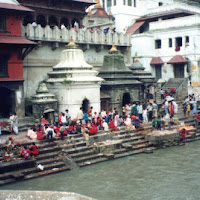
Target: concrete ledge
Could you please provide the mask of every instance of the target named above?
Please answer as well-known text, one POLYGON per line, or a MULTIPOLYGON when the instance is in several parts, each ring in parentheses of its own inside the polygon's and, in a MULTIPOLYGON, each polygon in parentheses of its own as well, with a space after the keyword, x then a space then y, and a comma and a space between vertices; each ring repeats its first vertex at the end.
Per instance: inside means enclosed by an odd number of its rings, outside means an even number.
POLYGON ((75 200, 94 200, 96 199, 92 198, 78 194, 69 192, 58 192, 40 191, 31 191, 23 190, 19 191, 7 190, 1 190, 1 199, 12 200, 20 200, 18 199, 27 200, 31 199, 38 200, 75 200))

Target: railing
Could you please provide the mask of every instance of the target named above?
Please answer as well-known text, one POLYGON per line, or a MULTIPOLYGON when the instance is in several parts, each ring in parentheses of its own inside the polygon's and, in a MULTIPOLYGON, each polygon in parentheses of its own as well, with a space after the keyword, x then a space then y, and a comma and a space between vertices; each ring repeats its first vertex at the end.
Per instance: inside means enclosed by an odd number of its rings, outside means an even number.
POLYGON ((183 100, 188 94, 188 78, 185 78, 181 84, 178 88, 175 95, 175 99, 178 100, 183 100))
POLYGON ((95 29, 94 32, 90 32, 89 29, 83 30, 84 29, 80 29, 76 32, 73 28, 69 30, 65 28, 61 30, 56 25, 54 28, 50 28, 48 25, 44 28, 39 25, 36 26, 38 27, 34 27, 30 24, 26 25, 28 26, 23 26, 22 29, 22 35, 28 39, 33 40, 42 41, 59 42, 63 42, 65 43, 69 42, 71 35, 73 38, 75 43, 86 44, 97 44, 108 45, 112 45, 113 43, 118 46, 131 46, 130 35, 128 34, 118 33, 114 33, 108 32, 106 36, 103 32, 104 31, 97 32, 95 29))

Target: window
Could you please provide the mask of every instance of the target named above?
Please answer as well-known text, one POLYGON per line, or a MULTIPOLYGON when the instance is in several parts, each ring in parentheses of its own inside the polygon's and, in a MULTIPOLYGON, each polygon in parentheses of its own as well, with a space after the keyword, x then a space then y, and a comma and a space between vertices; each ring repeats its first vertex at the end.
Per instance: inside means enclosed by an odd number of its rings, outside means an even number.
POLYGON ((186 36, 185 39, 185 46, 189 46, 189 36, 186 36))
POLYGON ((114 7, 116 5, 116 1, 118 0, 114 0, 114 7))
POLYGON ((107 0, 107 8, 110 8, 111 6, 111 0, 107 0))
POLYGON ((182 45, 182 37, 177 37, 176 40, 176 48, 177 46, 181 47, 182 45))
POLYGON ((132 0, 128 0, 128 6, 132 6, 132 0))
POLYGON ((104 0, 102 1, 103 7, 105 10, 105 4, 104 0))
POLYGON ((3 55, 0 55, 0 77, 8 77, 8 58, 10 58, 6 55, 7 56, 3 55))
POLYGON ((169 38, 169 47, 172 47, 172 38, 169 38))
POLYGON ((6 17, 4 16, 0 16, 0 32, 6 32, 6 17))
POLYGON ((164 4, 161 2, 159 2, 158 5, 161 6, 164 4))
POLYGON ((126 0, 123 0, 123 5, 126 5, 126 0))
POLYGON ((134 7, 136 7, 136 0, 134 0, 134 7))
POLYGON ((155 40, 155 49, 160 49, 161 47, 161 40, 159 39, 160 40, 155 40))

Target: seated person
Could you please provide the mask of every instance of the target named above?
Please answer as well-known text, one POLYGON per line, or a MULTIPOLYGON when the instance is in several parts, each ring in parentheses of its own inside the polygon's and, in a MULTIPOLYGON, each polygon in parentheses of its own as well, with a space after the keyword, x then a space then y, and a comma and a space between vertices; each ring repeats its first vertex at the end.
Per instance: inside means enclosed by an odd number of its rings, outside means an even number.
POLYGON ((94 135, 94 134, 98 132, 98 129, 96 125, 95 124, 91 124, 91 125, 88 129, 90 134, 94 135))
POLYGON ((7 150, 8 152, 12 151, 12 150, 15 146, 14 141, 12 136, 9 136, 9 138, 7 142, 7 146, 6 144, 7 150))
POLYGON ((29 149, 28 149, 26 145, 25 145, 21 147, 23 148, 22 149, 20 153, 24 159, 30 159, 31 157, 31 153, 29 149))
POLYGON ((78 133, 82 133, 82 130, 81 123, 78 123, 75 127, 75 129, 77 132, 78 133))
POLYGON ((36 133, 34 128, 32 127, 28 129, 27 133, 27 137, 29 137, 31 139, 36 139, 37 137, 37 133, 36 133))
POLYGON ((33 142, 31 147, 29 148, 31 155, 36 156, 39 154, 38 148, 36 144, 33 142))

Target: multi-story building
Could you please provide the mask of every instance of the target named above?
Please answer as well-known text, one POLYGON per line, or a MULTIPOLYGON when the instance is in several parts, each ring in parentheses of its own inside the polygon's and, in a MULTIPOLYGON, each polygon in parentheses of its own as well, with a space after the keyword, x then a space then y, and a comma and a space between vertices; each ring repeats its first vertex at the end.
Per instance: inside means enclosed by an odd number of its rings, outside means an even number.
POLYGON ((86 14, 85 9, 91 5, 94 4, 92 0, 64 0, 60 1, 46 0, 20 0, 21 4, 35 10, 35 13, 27 15, 23 20, 22 33, 26 38, 38 43, 38 47, 33 49, 33 50, 24 61, 25 87, 25 94, 27 109, 31 104, 30 98, 31 99, 38 87, 40 82, 45 81, 48 72, 52 71, 52 66, 56 65, 60 59, 60 54, 65 48, 65 46, 70 40, 71 35, 76 43, 84 52, 85 61, 98 69, 102 65, 104 56, 114 43, 125 57, 126 62, 130 62, 130 35, 126 34, 111 33, 105 34, 103 31, 99 32, 95 29, 92 30, 83 28, 83 18, 86 14))
POLYGON ((20 117, 24 116, 24 86, 23 81, 24 83, 23 68, 23 60, 26 56, 32 49, 36 43, 28 40, 21 36, 21 18, 26 14, 33 12, 33 10, 20 5, 16 1, 8 0, 0 0, 0 92, 1 96, 0 101, 0 117, 8 117, 10 112, 16 112, 20 117))
POLYGON ((200 92, 199 69, 199 57, 200 49, 199 38, 200 8, 199 1, 193 0, 194 1, 186 0, 181 1, 179 0, 123 0, 119 1, 111 0, 101 0, 102 4, 109 13, 110 10, 115 18, 116 30, 121 31, 125 28, 130 35, 131 33, 131 55, 133 59, 139 61, 145 68, 147 70, 151 71, 157 79, 161 78, 167 81, 174 78, 187 78, 188 82, 189 93, 193 93, 197 94, 200 92))
MULTIPOLYGON (((200 91, 200 83, 199 78, 200 72, 199 68, 200 46, 199 36, 200 32, 199 23, 200 25, 200 9, 198 5, 193 5, 178 2, 173 4, 166 5, 149 11, 145 17, 138 18, 134 24, 127 30, 132 36, 131 40, 132 46, 132 57, 139 60, 144 66, 154 74, 157 79, 161 78, 167 81, 176 78, 188 79, 188 85, 189 93, 194 93, 197 95, 200 91)), ((178 95, 185 94, 182 89, 178 95)))

